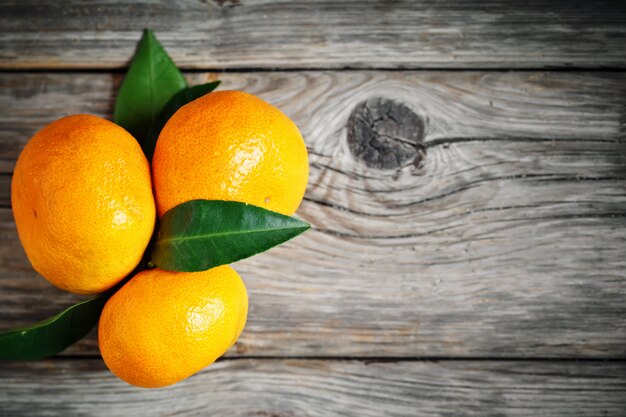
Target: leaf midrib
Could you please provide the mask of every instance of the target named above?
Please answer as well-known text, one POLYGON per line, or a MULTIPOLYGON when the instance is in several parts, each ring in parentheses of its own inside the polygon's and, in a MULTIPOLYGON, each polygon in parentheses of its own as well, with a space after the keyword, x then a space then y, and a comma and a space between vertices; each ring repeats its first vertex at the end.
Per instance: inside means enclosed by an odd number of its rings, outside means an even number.
POLYGON ((179 241, 194 240, 205 238, 209 238, 232 235, 249 234, 268 232, 283 230, 303 229, 307 229, 307 226, 299 226, 295 227, 284 227, 278 228, 256 229, 250 229, 241 231, 227 232, 219 232, 212 234, 207 234, 197 235, 182 237, 175 237, 166 239, 158 240, 158 243, 177 242, 179 241))

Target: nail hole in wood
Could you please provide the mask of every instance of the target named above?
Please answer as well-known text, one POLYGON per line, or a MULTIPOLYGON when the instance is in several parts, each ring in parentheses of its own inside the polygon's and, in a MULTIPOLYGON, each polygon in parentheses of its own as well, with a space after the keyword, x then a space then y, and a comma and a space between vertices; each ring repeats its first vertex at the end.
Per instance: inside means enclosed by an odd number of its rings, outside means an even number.
POLYGON ((347 130, 347 138, 349 149, 356 158, 361 160, 369 167, 380 169, 395 169, 411 163, 417 167, 425 154, 425 150, 422 145, 424 133, 424 121, 406 105, 397 101, 380 97, 372 97, 358 104, 353 111, 348 121, 347 130))

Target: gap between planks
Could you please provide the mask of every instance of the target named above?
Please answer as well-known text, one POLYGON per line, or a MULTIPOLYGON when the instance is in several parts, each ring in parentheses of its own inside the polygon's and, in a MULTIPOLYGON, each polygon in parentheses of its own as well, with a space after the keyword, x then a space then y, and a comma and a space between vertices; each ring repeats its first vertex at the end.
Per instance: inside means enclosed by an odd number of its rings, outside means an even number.
MULTIPOLYGON (((482 357, 460 356, 422 356, 418 357, 402 356, 361 356, 357 355, 351 356, 312 356, 308 355, 280 356, 243 355, 239 356, 223 356, 214 361, 216 362, 239 360, 280 361, 288 360, 311 361, 357 361, 367 363, 412 362, 486 362, 526 362, 571 363, 626 363, 626 358, 622 357, 607 357, 603 358, 578 356, 566 357, 543 357, 539 356, 517 357, 513 356, 509 357, 482 357)), ((94 354, 87 354, 83 355, 71 354, 65 355, 61 354, 46 358, 44 359, 53 361, 60 360, 80 361, 85 360, 101 360, 102 356, 94 354)))
MULTIPOLYGON (((470 72, 486 72, 501 73, 518 72, 522 73, 535 72, 568 73, 626 73, 626 67, 613 67, 609 66, 599 67, 522 67, 518 68, 514 67, 509 68, 489 67, 449 68, 444 67, 410 68, 391 68, 371 66, 365 68, 345 66, 340 68, 326 67, 274 67, 270 68, 260 67, 237 67, 227 68, 215 67, 181 68, 181 72, 185 74, 203 74, 208 72, 218 74, 275 73, 327 72, 367 72, 371 71, 392 73, 397 72, 447 72, 451 73, 470 72)), ((114 68, 100 67, 79 68, 67 67, 8 68, 0 67, 0 74, 40 74, 44 73, 59 74, 127 74, 128 66, 114 68)))

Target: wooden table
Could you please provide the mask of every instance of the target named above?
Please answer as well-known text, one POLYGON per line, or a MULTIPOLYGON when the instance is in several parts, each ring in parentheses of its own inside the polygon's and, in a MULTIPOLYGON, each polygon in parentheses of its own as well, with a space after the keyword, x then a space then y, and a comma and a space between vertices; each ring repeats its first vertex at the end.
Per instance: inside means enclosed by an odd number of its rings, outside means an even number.
POLYGON ((235 265, 251 293, 249 321, 240 341, 226 357, 188 380, 167 389, 145 390, 130 387, 109 373, 100 358, 94 333, 59 356, 38 362, 0 362, 0 416, 453 416, 457 415, 626 416, 626 73, 626 2, 500 1, 188 1, 144 0, 135 2, 3 0, 0 7, 0 330, 28 324, 49 316, 81 298, 54 289, 32 271, 18 241, 10 208, 10 179, 15 160, 29 137, 46 123, 71 113, 93 113, 110 118, 116 92, 143 27, 151 27, 193 84, 221 78, 224 89, 242 89, 258 95, 284 110, 302 129, 310 154, 311 178, 299 215, 315 228, 291 243, 235 265))

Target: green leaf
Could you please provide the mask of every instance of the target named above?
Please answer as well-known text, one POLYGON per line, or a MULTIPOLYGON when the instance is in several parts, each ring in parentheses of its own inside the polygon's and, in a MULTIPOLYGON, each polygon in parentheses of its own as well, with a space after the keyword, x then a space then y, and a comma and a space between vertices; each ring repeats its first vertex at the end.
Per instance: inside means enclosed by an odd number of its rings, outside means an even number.
POLYGON ((193 200, 177 206, 165 213, 160 222, 152 255, 152 262, 162 269, 190 272, 201 271, 221 265, 230 263, 246 258, 280 244, 296 236, 310 228, 309 224, 300 220, 245 203, 216 200, 193 200))
POLYGON ((187 86, 186 82, 183 76, 156 38, 152 30, 146 29, 143 34, 127 74, 120 88, 116 101, 114 113, 114 122, 128 130, 140 143, 144 142, 148 130, 172 96, 187 86))
POLYGON ((90 299, 74 305, 54 316, 48 319, 31 326, 0 333, 0 359, 17 360, 36 360, 51 356, 61 352, 84 336, 96 325, 106 302, 115 291, 109 290, 90 299))
POLYGON ((211 92, 217 88, 221 81, 215 81, 208 83, 186 88, 175 94, 167 103, 157 118, 151 126, 142 145, 142 147, 149 161, 151 161, 159 134, 167 122, 174 114, 178 109, 186 104, 211 92))

